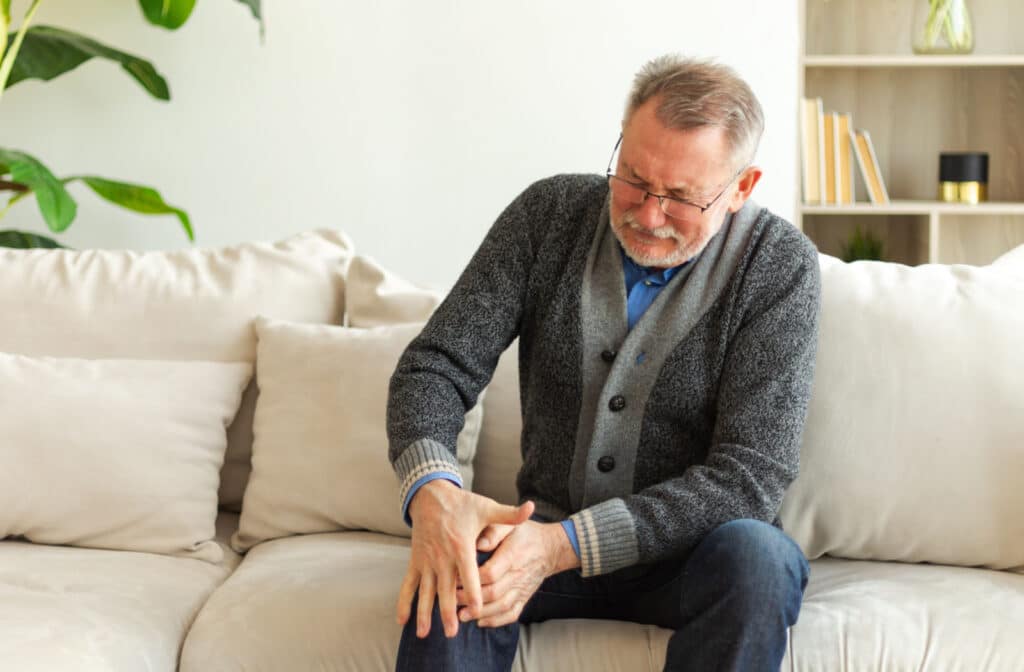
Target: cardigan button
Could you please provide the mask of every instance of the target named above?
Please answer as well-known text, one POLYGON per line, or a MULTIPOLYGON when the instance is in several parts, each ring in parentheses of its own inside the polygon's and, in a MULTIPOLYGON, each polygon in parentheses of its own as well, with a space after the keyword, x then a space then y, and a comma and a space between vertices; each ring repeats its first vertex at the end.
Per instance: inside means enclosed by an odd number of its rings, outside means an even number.
POLYGON ((604 456, 599 459, 597 464, 598 470, 604 473, 607 473, 611 471, 615 468, 615 461, 614 457, 610 456, 604 456))
POLYGON ((624 409, 626 405, 626 401, 624 397, 620 395, 616 395, 610 399, 609 403, 609 407, 611 411, 616 412, 620 411, 624 409))
POLYGON ((607 363, 611 363, 615 360, 617 353, 612 350, 604 350, 600 355, 603 361, 607 363))

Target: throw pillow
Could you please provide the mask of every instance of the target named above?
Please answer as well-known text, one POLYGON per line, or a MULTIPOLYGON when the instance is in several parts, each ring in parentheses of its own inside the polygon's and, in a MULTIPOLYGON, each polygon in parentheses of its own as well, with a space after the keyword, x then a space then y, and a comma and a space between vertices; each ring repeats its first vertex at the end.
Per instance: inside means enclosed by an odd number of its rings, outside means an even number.
POLYGON ((0 508, 0 538, 19 535, 34 542, 165 554, 221 562, 223 550, 214 542, 218 481, 226 446, 226 428, 234 416, 253 368, 249 363, 61 359, 0 353, 0 508))
MULTIPOLYGON (((364 329, 300 324, 261 318, 255 320, 258 339, 257 373, 260 390, 254 425, 253 473, 243 501, 239 530, 231 543, 240 553, 263 541, 291 535, 357 529, 407 536, 411 534, 400 513, 399 485, 387 457, 386 408, 389 380, 405 347, 421 331, 422 323, 364 329)), ((480 403, 466 415, 457 450, 467 488, 471 482, 471 465, 483 412, 480 403)))
POLYGON ((347 326, 366 328, 394 324, 426 321, 444 298, 443 293, 416 285, 385 269, 370 257, 357 255, 352 258, 346 278, 345 297, 347 326))

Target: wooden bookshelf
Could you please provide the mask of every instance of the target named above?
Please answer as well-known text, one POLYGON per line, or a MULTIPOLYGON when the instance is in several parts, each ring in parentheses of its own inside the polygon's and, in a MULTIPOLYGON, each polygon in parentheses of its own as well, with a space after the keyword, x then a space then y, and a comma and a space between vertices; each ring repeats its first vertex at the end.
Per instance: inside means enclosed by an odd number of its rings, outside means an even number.
POLYGON ((804 204, 800 190, 796 222, 824 253, 838 255, 841 246, 858 226, 884 239, 886 259, 908 264, 935 263, 987 264, 1007 250, 1024 243, 1024 30, 1024 4, 1002 0, 971 0, 976 47, 973 54, 961 56, 924 56, 911 53, 913 3, 906 0, 802 0, 800 9, 802 46, 798 78, 800 97, 822 97, 825 109, 852 113, 852 126, 869 130, 892 203, 881 207, 870 204, 859 172, 856 176, 856 205, 804 204), (974 206, 937 202, 938 158, 941 151, 983 151, 989 154, 989 202, 974 206))

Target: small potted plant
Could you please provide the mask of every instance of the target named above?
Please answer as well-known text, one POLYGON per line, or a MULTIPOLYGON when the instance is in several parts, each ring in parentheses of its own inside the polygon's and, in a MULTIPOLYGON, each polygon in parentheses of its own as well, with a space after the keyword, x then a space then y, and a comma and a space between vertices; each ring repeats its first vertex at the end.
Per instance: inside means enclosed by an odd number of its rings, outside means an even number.
POLYGON ((883 261, 883 243, 880 239, 869 232, 863 231, 858 226, 848 241, 842 245, 841 252, 842 261, 849 262, 860 260, 868 260, 883 261))

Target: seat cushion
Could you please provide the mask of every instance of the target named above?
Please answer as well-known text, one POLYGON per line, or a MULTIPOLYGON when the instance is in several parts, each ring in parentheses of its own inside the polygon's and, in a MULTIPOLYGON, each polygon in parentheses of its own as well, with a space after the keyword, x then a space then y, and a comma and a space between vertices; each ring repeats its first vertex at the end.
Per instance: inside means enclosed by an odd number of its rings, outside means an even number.
MULTIPOLYGON (((394 604, 408 558, 408 540, 373 533, 345 532, 286 538, 264 543, 251 550, 235 573, 209 598, 185 641, 181 671, 310 669, 367 672, 392 670, 401 632, 394 619, 394 604)), ((1024 627, 1024 575, 983 569, 828 559, 814 560, 800 620, 791 632, 790 647, 781 669, 808 671, 955 669, 1011 670, 1024 656, 1024 642, 1017 635, 1024 627)), ((514 671, 550 670, 588 672, 662 670, 670 631, 656 627, 601 620, 562 620, 524 627, 514 671)))
POLYGON ((255 546, 228 580, 214 592, 197 617, 185 641, 180 664, 181 672, 205 672, 209 670, 243 670, 250 672, 292 670, 352 671, 392 670, 401 630, 394 617, 394 600, 408 560, 408 539, 368 532, 336 532, 275 539, 255 546))
POLYGON ((218 519, 217 540, 223 549, 224 559, 218 564, 197 560, 145 553, 39 545, 17 541, 0 541, 0 668, 24 672, 66 670, 81 672, 175 672, 181 643, 192 619, 210 594, 240 562, 240 557, 231 550, 226 541, 237 526, 238 514, 223 513, 218 519))
POLYGON ((844 560, 825 558, 811 562, 812 571, 799 621, 791 633, 789 662, 783 670, 847 672, 857 670, 884 670, 891 672, 926 670, 1020 670, 1024 654, 1024 575, 1006 571, 921 564, 844 560))

